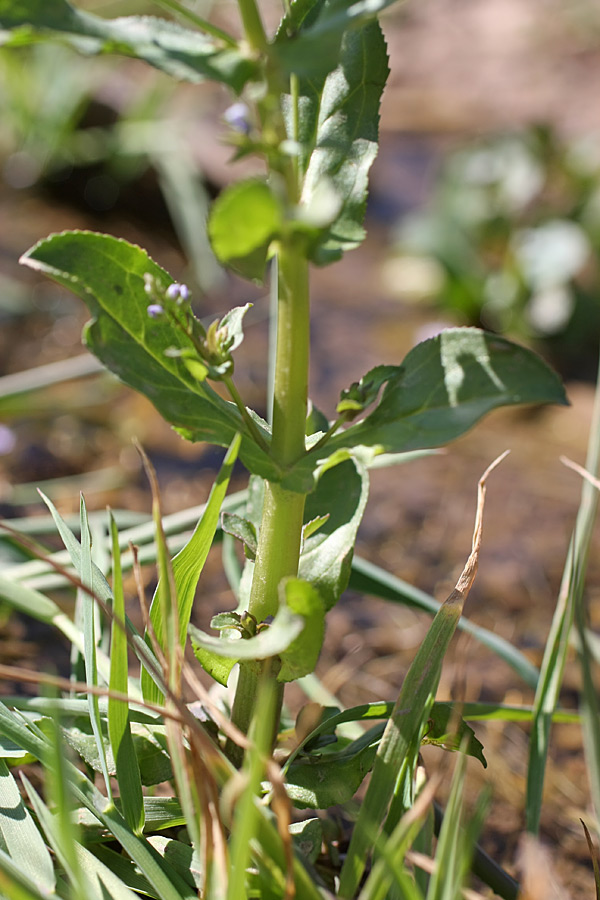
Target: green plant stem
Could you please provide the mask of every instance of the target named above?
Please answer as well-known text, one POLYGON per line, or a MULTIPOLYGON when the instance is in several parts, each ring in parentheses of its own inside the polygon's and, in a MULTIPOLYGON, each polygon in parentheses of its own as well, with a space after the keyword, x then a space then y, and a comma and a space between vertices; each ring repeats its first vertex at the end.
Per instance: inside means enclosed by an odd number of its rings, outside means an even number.
POLYGON ((266 453, 270 453, 270 448, 260 433, 255 423, 252 419, 231 377, 225 377, 223 380, 233 401, 236 405, 253 439, 266 453))
POLYGON ((321 449, 338 430, 348 421, 348 417, 344 414, 334 421, 328 430, 311 449, 313 451, 321 449))
MULTIPOLYGON (((292 464, 305 452, 305 426, 307 410, 310 325, 309 314, 308 264, 302 243, 291 239, 280 245, 278 255, 278 292, 277 345, 274 382, 272 456, 284 468, 292 464)), ((267 482, 253 579, 249 602, 249 611, 259 622, 276 613, 279 605, 279 585, 284 578, 296 576, 298 571, 305 499, 305 495, 285 490, 279 484, 267 482)), ((261 667, 241 664, 231 720, 243 731, 247 731, 253 712, 261 667)), ((275 720, 273 724, 273 735, 277 732, 282 689, 279 685, 278 701, 275 705, 275 720)), ((233 762, 239 761, 239 749, 230 743, 226 749, 233 762)))
MULTIPOLYGON (((271 451, 275 460, 284 468, 292 464, 305 453, 305 428, 308 396, 309 326, 308 264, 300 244, 291 241, 289 246, 281 246, 278 258, 278 281, 279 291, 277 325, 277 351, 276 356, 273 407, 273 433, 271 451)), ((267 483, 253 580, 248 610, 260 622, 277 612, 279 602, 278 587, 283 578, 297 576, 302 531, 305 495, 285 490, 275 483, 267 483)))
POLYGON ((257 6, 255 0, 238 0, 239 8, 247 41, 254 50, 261 52, 266 50, 268 43, 261 17, 257 6))
POLYGON ((298 460, 305 451, 305 436, 308 390, 309 347, 310 339, 308 264, 302 240, 293 237, 280 244, 278 251, 278 281, 279 293, 277 323, 277 349, 275 369, 272 454, 285 467, 298 460))

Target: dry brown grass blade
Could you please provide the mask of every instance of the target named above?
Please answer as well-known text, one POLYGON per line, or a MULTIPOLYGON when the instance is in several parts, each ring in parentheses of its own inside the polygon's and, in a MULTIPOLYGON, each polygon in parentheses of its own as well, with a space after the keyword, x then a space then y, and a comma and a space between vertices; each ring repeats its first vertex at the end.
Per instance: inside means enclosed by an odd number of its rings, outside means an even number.
POLYGON ((41 684, 71 693, 75 692, 85 694, 91 694, 101 697, 111 698, 123 702, 130 703, 161 715, 166 718, 171 718, 176 721, 183 722, 184 718, 180 710, 169 710, 160 705, 145 701, 141 699, 132 699, 129 695, 111 690, 107 687, 89 685, 83 682, 75 681, 68 678, 47 673, 40 673, 20 667, 0 664, 0 678, 5 678, 12 681, 35 684, 41 684))
POLYGON ((486 483, 489 476, 509 454, 511 450, 506 450, 495 459, 487 468, 479 480, 477 502, 476 516, 472 541, 472 550, 454 589, 445 602, 449 604, 459 602, 463 605, 473 585, 477 571, 480 550, 482 541, 483 517, 487 487, 486 483))
POLYGON ((560 462, 564 465, 579 474, 593 486, 600 491, 600 479, 596 478, 583 467, 566 457, 561 455, 560 462))

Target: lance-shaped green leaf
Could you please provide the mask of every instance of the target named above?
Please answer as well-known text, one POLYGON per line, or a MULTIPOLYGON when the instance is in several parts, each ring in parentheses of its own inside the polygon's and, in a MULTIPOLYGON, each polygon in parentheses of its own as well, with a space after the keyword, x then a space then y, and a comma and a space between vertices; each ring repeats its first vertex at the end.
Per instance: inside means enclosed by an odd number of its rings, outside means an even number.
MULTIPOLYGON (((213 486, 204 512, 187 544, 175 557, 172 562, 173 579, 176 593, 177 609, 177 619, 179 627, 179 644, 184 647, 194 599, 195 591, 218 526, 221 507, 227 491, 240 444, 239 436, 235 436, 229 449, 213 486)), ((157 639, 164 649, 167 624, 163 619, 163 614, 160 602, 160 590, 161 586, 160 581, 150 609, 150 620, 157 639)), ((147 671, 143 668, 141 678, 142 689, 145 699, 160 703, 162 697, 161 692, 147 671)))
POLYGON ((208 223, 208 232, 215 254, 220 261, 245 277, 259 281, 263 278, 269 246, 282 228, 283 216, 279 201, 266 183, 257 179, 250 179, 238 183, 226 189, 213 204, 208 223))
POLYGON ((345 0, 294 0, 287 15, 282 20, 275 49, 280 63, 285 70, 311 78, 321 76, 334 68, 342 39, 350 31, 363 28, 374 21, 383 10, 398 0, 359 0, 351 3, 345 0))
POLYGON ((140 59, 178 79, 196 83, 208 79, 220 82, 239 92, 256 73, 256 63, 244 55, 238 47, 156 17, 138 16, 104 19, 76 8, 65 0, 0 0, 0 42, 6 45, 20 45, 35 40, 54 38, 70 45, 87 55, 113 53, 140 59))
POLYGON ((312 253, 314 262, 324 264, 339 259, 343 252, 359 245, 366 235, 363 225, 368 189, 368 173, 378 151, 379 103, 389 73, 385 40, 378 23, 374 22, 359 30, 347 32, 343 37, 337 67, 326 78, 316 105, 312 85, 306 87, 309 100, 305 109, 317 115, 313 128, 314 136, 305 176, 301 200, 301 209, 309 223, 314 218, 317 225, 328 215, 327 209, 323 209, 323 197, 330 196, 330 220, 322 231, 312 253))
MULTIPOLYGON (((142 785, 139 766, 131 731, 128 704, 111 696, 108 700, 108 730, 111 748, 114 759, 123 813, 128 824, 135 833, 143 832, 144 820, 142 785)), ((111 513, 110 523, 113 551, 113 619, 111 629, 110 681, 109 686, 113 693, 128 694, 128 671, 127 638, 125 627, 125 606, 120 552, 116 522, 111 513)))
POLYGON ((364 238, 363 220, 366 206, 369 170, 377 153, 380 98, 389 73, 385 40, 377 22, 369 22, 360 29, 335 33, 327 48, 317 58, 295 57, 296 35, 309 32, 315 21, 319 21, 325 3, 307 3, 301 0, 292 5, 289 15, 284 17, 274 48, 285 68, 293 59, 292 68, 299 77, 297 94, 290 98, 287 111, 287 132, 298 147, 300 171, 305 174, 298 219, 312 236, 311 257, 316 263, 323 264, 339 259, 343 251, 357 246, 364 238))
MULTIPOLYGON (((264 477, 279 480, 280 475, 274 462, 251 438, 235 405, 222 399, 206 382, 196 380, 177 351, 194 350, 191 340, 166 316, 156 320, 148 315, 148 295, 145 290, 144 275, 151 277, 155 285, 164 291, 174 280, 140 248, 110 236, 74 231, 52 236, 36 245, 21 258, 23 263, 47 275, 82 298, 94 316, 84 330, 84 340, 91 351, 125 383, 147 396, 164 418, 189 440, 228 446, 238 431, 242 433, 241 457, 248 468, 264 477)), ((263 437, 269 436, 263 427, 263 437)))
MULTIPOLYGON (((500 337, 472 328, 454 328, 423 342, 411 350, 401 366, 393 367, 394 372, 387 381, 379 403, 367 417, 332 437, 326 446, 332 457, 337 451, 361 445, 393 453, 441 446, 461 436, 486 414, 496 408, 518 404, 567 403, 564 388, 558 377, 541 358, 529 350, 500 337)), ((289 476, 290 481, 301 476, 302 470, 315 469, 314 457, 325 456, 322 451, 311 452, 289 476)))
POLYGON ((327 610, 334 606, 347 586, 350 574, 355 539, 368 497, 369 481, 367 470, 355 459, 348 459, 338 465, 323 472, 318 481, 315 491, 306 498, 305 519, 308 523, 320 517, 329 516, 321 524, 318 530, 305 539, 299 566, 299 577, 310 583, 323 599, 327 610))

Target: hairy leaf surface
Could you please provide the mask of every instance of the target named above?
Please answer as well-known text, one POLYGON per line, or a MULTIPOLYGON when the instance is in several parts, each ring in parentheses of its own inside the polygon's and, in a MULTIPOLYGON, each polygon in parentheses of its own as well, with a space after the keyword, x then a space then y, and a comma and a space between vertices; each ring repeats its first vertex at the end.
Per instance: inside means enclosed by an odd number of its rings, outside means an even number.
POLYGON ((345 34, 373 23, 382 11, 397 0, 359 0, 355 3, 344 0, 296 0, 291 5, 290 11, 282 20, 280 31, 279 61, 286 71, 309 77, 321 76, 335 67, 340 44, 345 34))
MULTIPOLYGON (((287 112, 289 136, 298 144, 299 162, 304 179, 300 211, 301 217, 307 226, 314 229, 314 241, 311 252, 313 261, 323 264, 339 259, 343 252, 360 244, 365 234, 363 225, 368 185, 368 173, 377 153, 380 98, 389 73, 385 39, 378 23, 372 20, 359 29, 334 33, 327 51, 314 58, 302 54, 293 70, 298 76, 298 96, 290 97, 287 112)), ((284 17, 275 46, 281 50, 282 64, 287 65, 291 54, 294 59, 295 35, 307 33, 323 14, 324 4, 301 1, 292 4, 289 16, 284 17)))
POLYGON ((315 262, 323 264, 339 259, 343 252, 359 245, 366 235, 363 225, 368 189, 368 173, 378 149, 379 103, 389 72, 385 39, 378 23, 372 22, 362 29, 347 32, 342 39, 337 67, 328 74, 321 87, 317 80, 307 79, 301 81, 299 106, 301 142, 308 150, 301 203, 309 221, 328 215, 328 210, 323 208, 323 196, 329 194, 332 220, 316 244, 312 255, 315 262))

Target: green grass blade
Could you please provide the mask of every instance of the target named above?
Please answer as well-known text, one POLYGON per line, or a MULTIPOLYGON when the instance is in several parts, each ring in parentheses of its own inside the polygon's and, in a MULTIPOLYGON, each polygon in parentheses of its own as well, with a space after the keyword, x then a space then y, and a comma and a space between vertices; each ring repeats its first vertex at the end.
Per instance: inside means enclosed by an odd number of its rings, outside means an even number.
POLYGON ((461 834, 463 811, 464 786, 466 771, 466 753, 458 753, 448 804, 438 839, 438 845, 435 859, 436 867, 431 877, 426 900, 455 900, 462 882, 462 869, 460 855, 461 834))
POLYGON ((83 652, 83 637, 72 621, 52 600, 36 590, 0 575, 0 599, 19 612, 30 616, 42 622, 54 625, 67 639, 83 652))
POLYGON ((390 803, 394 795, 396 780, 408 754, 418 743, 418 738, 426 722, 429 710, 435 698, 445 654, 458 625, 463 608, 476 574, 481 538, 486 478, 504 455, 490 465, 479 482, 477 512, 471 553, 455 588, 439 610, 406 675, 399 696, 387 725, 376 756, 370 783, 363 801, 340 877, 339 896, 347 900, 354 896, 364 870, 369 850, 372 845, 371 835, 378 832, 385 821, 390 803))
MULTIPOLYGON (((558 702, 575 611, 583 602, 583 587, 593 528, 596 518, 599 491, 587 480, 583 480, 581 498, 561 584, 557 603, 543 658, 534 704, 535 712, 531 734, 526 795, 526 826, 528 833, 537 834, 540 822, 545 771, 552 716, 558 702)), ((597 479, 600 469, 600 371, 599 367, 586 460, 586 471, 597 479)))
POLYGON ((596 828, 600 829, 600 706, 592 672, 593 663, 586 636, 584 612, 580 604, 575 615, 579 638, 579 647, 578 652, 583 684, 583 688, 580 698, 580 707, 583 729, 584 749, 591 792, 591 796, 596 818, 596 828))
MULTIPOLYGON (((381 568, 355 555, 352 562, 352 570, 348 589, 355 590, 436 615, 441 604, 431 596, 381 568)), ((469 619, 462 617, 457 628, 471 635, 482 644, 490 649, 516 671, 530 687, 535 689, 538 681, 539 671, 526 657, 507 641, 490 631, 474 624, 469 619)))
POLYGON ((41 835, 24 803, 15 780, 3 758, 0 762, 0 831, 8 852, 17 867, 45 894, 53 893, 56 886, 53 863, 49 852, 41 835))
MULTIPOLYGON (((50 500, 42 494, 41 495, 51 513, 53 519, 65 546, 67 555, 70 559, 79 579, 93 591, 93 596, 111 608, 113 601, 112 590, 104 575, 93 559, 88 565, 87 582, 83 579, 83 555, 82 546, 50 500)), ((127 623, 131 636, 132 645, 138 657, 150 671, 156 671, 156 663, 151 650, 143 641, 129 621, 127 623)), ((81 636, 78 628, 66 617, 53 620, 69 638, 74 646, 85 657, 86 653, 85 636, 81 636)), ((110 661, 99 647, 95 651, 97 668, 107 683, 110 678, 110 661)), ((134 697, 139 696, 139 690, 130 682, 128 692, 134 697)), ((56 554, 50 559, 58 562, 63 558, 61 554, 56 554)), ((81 601, 85 609, 86 601, 82 596, 81 601)), ((88 598, 91 602, 90 594, 82 591, 88 598)), ((63 583, 61 577, 58 584, 63 583)))
MULTIPOLYGON (((3 696, 2 700, 6 706, 28 712, 36 712, 46 716, 50 716, 57 712, 78 717, 87 715, 87 700, 75 698, 58 698, 14 696, 3 696)), ((150 711, 134 704, 129 710, 130 721, 146 724, 156 723, 160 717, 158 712, 150 711)), ((99 704, 100 714, 103 719, 108 716, 108 698, 99 696, 99 704)))
MULTIPOLYGON (((195 590, 215 535, 219 522, 220 513, 240 445, 239 433, 231 443, 211 492, 203 514, 196 527, 189 541, 173 560, 172 564, 177 602, 177 611, 180 647, 184 647, 194 599, 195 590)), ((157 638, 164 650, 166 626, 158 599, 160 584, 151 607, 150 618, 157 638)), ((147 701, 161 702, 162 696, 160 691, 145 669, 143 669, 141 679, 143 695, 147 701)))
MULTIPOLYGON (((35 559, 9 566, 4 571, 4 577, 26 584, 39 590, 68 584, 67 579, 54 571, 51 564, 68 565, 71 555, 65 550, 50 555, 47 560, 35 559)), ((139 560, 141 564, 156 563, 156 549, 154 543, 154 524, 144 516, 144 520, 128 527, 119 533, 119 546, 123 552, 122 561, 123 572, 130 570, 133 565, 133 556, 128 550, 130 543, 139 546, 139 560)), ((168 537, 172 552, 178 552, 187 542, 186 531, 193 528, 206 511, 206 504, 201 504, 164 517, 163 530, 168 537)), ((222 510, 235 511, 245 508, 248 491, 242 490, 225 497, 222 506, 222 510)), ((57 518, 68 528, 68 541, 77 560, 79 552, 79 543, 73 534, 68 523, 72 518, 62 519, 54 508, 52 520, 57 527, 57 518)), ((102 585, 95 585, 98 595, 103 600, 102 585)), ((104 589, 110 597, 110 589, 103 575, 104 589)), ((110 550, 111 540, 109 535, 105 540, 108 550, 110 550)), ((43 520, 45 530, 48 522, 43 520)), ((24 520, 16 520, 15 529, 18 523, 24 520)), ((51 502, 44 498, 47 505, 51 502)))
MULTIPOLYGON (((60 774, 56 780, 59 785, 68 785, 75 801, 86 807, 110 832, 148 880, 161 900, 197 900, 197 893, 189 888, 173 868, 150 845, 143 837, 135 835, 119 812, 76 767, 60 754, 58 761, 49 740, 36 733, 22 720, 12 713, 0 701, 0 733, 37 758, 49 769, 60 774)), ((67 804, 61 803, 58 808, 65 808, 67 804)))
MULTIPOLYGON (((69 528, 50 499, 40 492, 42 498, 48 507, 55 522, 58 531, 74 567, 79 576, 82 577, 82 546, 73 533, 69 528)), ((91 581, 90 586, 95 596, 99 597, 103 602, 112 602, 112 591, 104 575, 92 560, 91 565, 91 581)), ((80 527, 82 522, 82 514, 80 509, 80 527)), ((82 531, 82 542, 85 537, 82 531)))
POLYGON ((28 780, 24 776, 24 783, 30 800, 38 820, 57 859, 69 879, 72 900, 104 900, 96 879, 86 879, 80 867, 76 849, 79 843, 73 840, 67 850, 65 843, 61 838, 61 830, 52 814, 28 780))
POLYGON ((408 753, 425 724, 440 678, 442 661, 455 630, 462 607, 461 599, 452 596, 437 614, 404 680, 402 688, 378 750, 370 783, 358 817, 340 879, 340 896, 348 900, 353 896, 363 871, 371 844, 370 835, 373 830, 378 831, 386 816, 389 803, 394 791, 397 776, 408 753))
POLYGON ((60 896, 54 892, 44 893, 22 872, 21 867, 14 862, 10 856, 0 849, 0 897, 10 900, 51 900, 60 896))
POLYGON ((407 850, 412 847, 417 836, 431 810, 431 803, 433 799, 433 787, 430 783, 417 798, 414 806, 402 817, 389 836, 375 837, 377 858, 359 895, 359 900, 387 900, 388 896, 398 900, 422 900, 423 896, 416 882, 409 874, 404 865, 407 850))
POLYGON ((138 893, 134 894, 137 900, 140 894, 151 897, 156 897, 156 893, 145 877, 141 875, 134 863, 124 855, 115 851, 102 842, 97 842, 90 849, 97 861, 111 871, 121 884, 138 893))
MULTIPOLYGON (((92 589, 93 580, 91 546, 91 538, 84 499, 81 495, 80 502, 81 528, 81 579, 83 587, 80 591, 80 600, 82 604, 84 641, 84 658, 87 684, 95 687, 99 685, 97 662, 97 639, 96 635, 97 625, 97 608, 93 598, 84 588, 92 589)), ((88 697, 90 721, 96 742, 108 799, 112 799, 112 791, 106 756, 106 752, 102 730, 98 698, 96 694, 90 693, 88 697)))
MULTIPOLYGON (((183 657, 183 644, 179 624, 179 594, 174 572, 174 565, 170 559, 162 524, 159 490, 155 473, 146 457, 142 456, 150 480, 153 500, 152 508, 156 535, 158 574, 158 583, 153 602, 155 628, 160 627, 160 633, 155 633, 161 644, 164 652, 163 677, 169 689, 168 707, 172 706, 174 697, 181 696, 181 672, 183 657)), ((186 818, 186 824, 192 845, 198 852, 202 846, 202 836, 200 820, 201 805, 199 793, 200 788, 195 779, 181 724, 167 717, 166 724, 166 734, 177 793, 186 818)), ((194 583, 191 593, 189 615, 195 587, 194 583)), ((152 681, 152 687, 157 689, 158 685, 152 681)), ((210 828, 209 823, 204 823, 206 830, 210 828)), ((210 878, 205 872, 205 878, 210 878)))
MULTIPOLYGON (((81 832, 71 813, 74 805, 74 795, 72 791, 72 781, 69 776, 69 764, 60 726, 60 712, 55 708, 51 711, 50 724, 50 735, 46 744, 44 764, 47 799, 55 813, 48 838, 52 838, 52 845, 54 852, 59 854, 62 864, 69 873, 71 881, 70 897, 76 900, 84 896, 84 883, 75 850, 81 832)), ((44 828, 43 821, 37 814, 44 828)))
MULTIPOLYGON (((123 814, 129 825, 135 833, 141 833, 144 826, 144 811, 141 778, 129 722, 129 709, 128 704, 113 697, 108 697, 108 734, 114 758, 123 814)), ((116 523, 111 514, 110 522, 113 545, 113 619, 112 626, 109 687, 111 691, 126 694, 128 690, 128 670, 127 637, 125 630, 125 611, 123 585, 116 523)))
POLYGON ((116 873, 81 844, 77 843, 74 848, 81 869, 88 884, 97 881, 101 886, 101 900, 139 900, 139 894, 133 892, 116 873))

